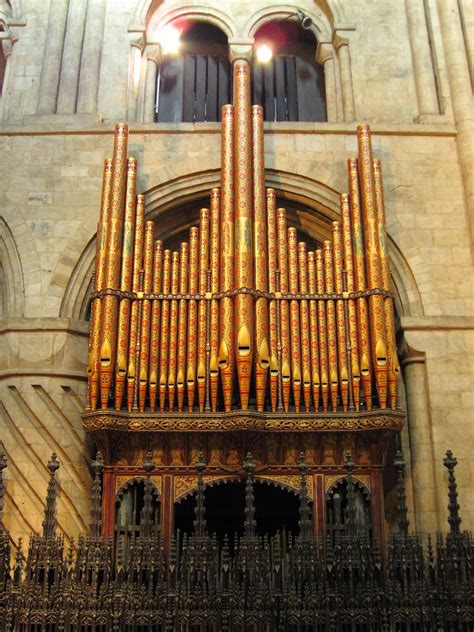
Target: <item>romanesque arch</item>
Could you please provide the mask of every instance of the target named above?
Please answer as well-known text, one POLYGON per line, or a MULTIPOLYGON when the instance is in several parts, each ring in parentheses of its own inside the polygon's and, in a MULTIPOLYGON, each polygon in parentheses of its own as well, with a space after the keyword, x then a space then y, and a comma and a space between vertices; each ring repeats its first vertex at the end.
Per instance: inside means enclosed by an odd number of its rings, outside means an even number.
POLYGON ((0 258, 1 278, 0 278, 2 298, 2 312, 0 316, 4 318, 11 317, 19 317, 23 315, 24 305, 24 284, 22 267, 20 258, 14 237, 7 223, 3 217, 0 217, 0 258))

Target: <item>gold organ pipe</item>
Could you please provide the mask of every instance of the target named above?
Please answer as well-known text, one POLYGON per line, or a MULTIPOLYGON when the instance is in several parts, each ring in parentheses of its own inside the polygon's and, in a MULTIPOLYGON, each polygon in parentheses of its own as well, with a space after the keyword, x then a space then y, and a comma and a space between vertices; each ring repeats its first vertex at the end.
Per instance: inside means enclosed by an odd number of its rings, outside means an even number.
MULTIPOLYGON (((168 386, 169 410, 173 410, 176 391, 177 345, 178 319, 178 299, 171 299, 169 333, 169 355, 168 386)), ((174 296, 178 295, 179 285, 180 256, 178 251, 172 252, 171 277, 171 294, 174 296)))
MULTIPOLYGON (((140 340, 140 356, 138 380, 139 380, 139 409, 142 413, 145 408, 145 403, 148 384, 150 340, 151 302, 148 298, 142 301, 142 316, 140 340)), ((145 295, 151 294, 153 275, 154 226, 154 221, 147 221, 145 227, 144 261, 143 266, 143 291, 145 295)))
MULTIPOLYGON (((312 381, 311 376, 312 370, 311 359, 310 326, 309 307, 308 300, 302 299, 300 303, 301 336, 302 376, 304 400, 306 412, 309 412, 311 404, 311 391, 312 381)), ((299 282, 300 293, 304 294, 308 293, 307 247, 305 242, 298 242, 298 260, 299 282)))
MULTIPOLYGON (((356 302, 354 299, 348 299, 349 338, 350 340, 350 355, 352 378, 353 398, 356 411, 359 411, 360 405, 360 376, 358 332, 356 302)), ((354 267, 352 249, 352 238, 350 217, 349 198, 348 194, 342 194, 340 199, 341 203, 342 235, 347 285, 347 292, 352 293, 355 291, 354 278, 354 267)))
MULTIPOLYGON (((250 98, 250 67, 247 61, 239 59, 234 62, 235 145, 235 282, 237 288, 251 288, 253 284, 252 210, 252 162, 251 139, 250 98)), ((247 410, 254 351, 253 328, 253 297, 249 294, 237 294, 235 300, 235 337, 237 372, 241 406, 241 410, 247 410)))
MULTIPOLYGON (((153 413, 156 409, 156 401, 158 382, 159 341, 160 337, 160 324, 161 304, 159 300, 154 300, 152 304, 150 346, 149 394, 149 399, 150 409, 153 413)), ((153 266, 154 270, 153 275, 153 284, 152 288, 154 294, 160 294, 162 287, 162 269, 163 247, 162 240, 155 241, 154 251, 153 266)))
MULTIPOLYGON (((366 282, 364 254, 364 245, 362 233, 362 227, 357 159, 348 159, 348 166, 350 201, 350 211, 352 227, 352 232, 355 282, 355 288, 356 292, 366 291, 367 287, 366 282)), ((367 300, 359 297, 356 301, 358 325, 358 334, 360 357, 360 370, 363 387, 365 404, 368 411, 372 409, 371 359, 369 333, 369 322, 367 300)))
MULTIPOLYGON (((267 191, 267 228, 268 250, 268 291, 274 294, 277 290, 276 280, 277 260, 277 236, 276 213, 276 195, 274 189, 269 188, 267 191)), ((278 355, 277 320, 278 315, 277 306, 277 300, 271 299, 269 303, 269 328, 270 350, 270 400, 272 412, 276 412, 278 401, 278 378, 279 374, 278 355)))
MULTIPOLYGON (((344 411, 348 410, 349 388, 349 375, 346 342, 346 323, 344 302, 343 299, 337 299, 336 304, 337 340, 338 344, 338 359, 339 375, 341 395, 341 401, 344 411)), ((334 221, 332 225, 333 241, 334 271, 335 289, 338 294, 343 294, 343 251, 341 231, 340 225, 338 221, 334 221)))
MULTIPOLYGON (((206 374, 207 372, 206 359, 207 306, 208 301, 200 300, 198 306, 198 334, 197 343, 198 347, 197 356, 197 381, 199 406, 200 412, 204 411, 206 392, 206 374)), ((207 276, 209 257, 209 209, 204 208, 200 210, 200 228, 199 232, 200 236, 199 251, 199 293, 205 296, 207 289, 207 276)))
MULTIPOLYGON (((219 235, 220 227, 219 223, 220 211, 220 190, 214 187, 211 191, 211 219, 210 242, 211 292, 213 296, 219 293, 219 272, 220 242, 219 235)), ((211 303, 210 324, 210 390, 211 408, 213 412, 217 412, 218 384, 219 373, 218 366, 219 344, 219 303, 218 299, 212 299, 211 303)))
MULTIPOLYGON (((186 344, 187 322, 187 303, 186 299, 180 299, 179 304, 178 344, 178 358, 176 384, 177 399, 179 412, 183 411, 186 377, 186 344)), ((184 242, 180 246, 180 268, 179 293, 183 295, 187 294, 188 288, 188 278, 189 248, 188 243, 184 242)))
MULTIPOLYGON (((129 411, 131 411, 134 403, 137 372, 137 357, 138 334, 140 327, 140 315, 139 300, 132 300, 131 310, 129 338, 127 381, 127 406, 129 411)), ((138 293, 140 289, 140 274, 142 269, 145 221, 144 217, 145 207, 143 194, 138 194, 136 204, 136 214, 133 265, 132 288, 133 293, 138 293)))
MULTIPOLYGON (((107 239, 105 263, 105 288, 117 289, 119 284, 122 238, 122 230, 124 210, 124 200, 126 177, 128 126, 124 124, 118 124, 115 128, 114 141, 113 168, 111 190, 111 206, 109 228, 107 232, 107 239)), ((101 409, 107 408, 116 356, 118 305, 118 297, 113 295, 107 295, 103 298, 102 323, 100 350, 100 375, 101 409)))
MULTIPOLYGON (((329 386, 329 368, 328 345, 328 336, 325 300, 318 300, 319 345, 321 388, 322 403, 324 412, 328 412, 329 386)), ((316 273, 317 281, 317 291, 319 295, 325 293, 324 271, 323 252, 318 248, 315 252, 316 273)))
MULTIPOLYGON (((111 204, 112 166, 114 162, 110 159, 104 160, 103 182, 101 200, 100 220, 98 225, 96 249, 96 264, 94 280, 94 291, 105 289, 105 269, 107 234, 109 225, 111 204)), ((99 392, 100 352, 100 336, 101 330, 102 298, 94 300, 92 305, 88 368, 89 384, 89 403, 91 410, 96 411, 99 392)))
MULTIPOLYGON (((328 348, 329 370, 331 399, 333 412, 337 411, 338 385, 338 367, 337 344, 336 317, 334 300, 331 299, 326 301, 327 331, 328 348)), ((334 293, 333 260, 331 242, 325 239, 323 247, 325 285, 326 293, 334 293)))
MULTIPOLYGON (((376 159, 373 161, 374 171, 377 215, 382 281, 382 289, 387 292, 391 292, 391 286, 390 269, 386 237, 386 226, 384 200, 382 176, 382 169, 380 160, 376 159)), ((398 374, 400 370, 397 353, 395 334, 395 321, 393 300, 391 296, 384 299, 384 307, 388 356, 388 384, 390 407, 395 411, 397 404, 398 374)))
MULTIPOLYGON (((369 289, 381 288, 382 280, 378 233, 377 228, 377 214, 370 130, 368 125, 360 125, 357 130, 359 158, 360 179, 363 203, 363 220, 365 244, 365 256, 369 289)), ((372 352, 379 403, 382 409, 386 408, 387 398, 387 349, 384 316, 384 300, 382 296, 376 294, 368 296, 372 352)))
MULTIPOLYGON (((220 288, 222 292, 231 291, 234 287, 234 179, 234 106, 225 104, 222 109, 221 184, 221 252, 220 267, 221 271, 220 288)), ((220 301, 220 331, 219 364, 223 391, 224 407, 226 412, 230 412, 232 405, 233 383, 233 375, 235 359, 234 342, 234 303, 232 297, 223 297, 220 301)))
MULTIPOLYGON (((288 300, 284 299, 280 301, 280 323, 281 345, 281 365, 280 369, 281 373, 282 391, 283 405, 285 412, 288 412, 290 395, 291 371, 290 332, 290 316, 288 300)), ((277 208, 278 257, 280 276, 280 284, 279 291, 282 293, 288 293, 288 248, 287 235, 286 212, 285 208, 277 208)))
MULTIPOLYGON (((187 392, 188 406, 189 412, 193 410, 195 392, 196 376, 197 336, 197 302, 194 298, 189 301, 188 314, 188 328, 187 351, 187 392)), ((198 286, 198 267, 199 231, 197 227, 191 227, 189 241, 189 292, 191 296, 197 294, 198 286)))
MULTIPOLYGON (((167 387, 168 356, 169 354, 169 327, 170 303, 169 299, 164 299, 162 303, 161 326, 160 355, 159 399, 161 413, 165 410, 167 387)), ((163 294, 169 295, 171 287, 171 250, 165 249, 163 255, 163 294)))
MULTIPOLYGON (((302 373, 301 364, 300 320, 300 315, 299 302, 296 300, 290 300, 290 326, 291 348, 292 372, 292 380, 294 404, 297 413, 300 409, 302 373)), ((291 294, 298 294, 298 264, 297 233, 296 228, 290 227, 288 231, 289 280, 289 288, 291 294)))
MULTIPOLYGON (((317 301, 312 298, 309 302, 310 334, 311 358, 312 384, 313 398, 315 411, 318 411, 319 404, 320 384, 319 354, 317 301)), ((317 293, 316 271, 315 253, 310 251, 307 255, 308 283, 309 291, 312 295, 317 293)))
MULTIPOLYGON (((265 175, 264 156, 263 107, 254 104, 252 108, 253 171, 253 200, 254 208, 253 241, 255 268, 255 289, 264 292, 268 292, 267 257, 265 175)), ((256 346, 255 361, 255 382, 257 411, 263 412, 264 408, 268 370, 270 366, 270 352, 268 338, 268 305, 267 298, 258 297, 255 302, 255 342, 256 346)))
MULTIPOLYGON (((130 292, 132 284, 133 264, 133 250, 136 208, 136 186, 137 164, 135 158, 129 158, 127 164, 127 177, 125 199, 125 210, 122 255, 122 262, 120 286, 120 291, 130 292)), ((130 320, 130 298, 122 298, 119 305, 117 355, 115 383, 115 410, 121 410, 124 394, 128 360, 128 347, 130 320)))

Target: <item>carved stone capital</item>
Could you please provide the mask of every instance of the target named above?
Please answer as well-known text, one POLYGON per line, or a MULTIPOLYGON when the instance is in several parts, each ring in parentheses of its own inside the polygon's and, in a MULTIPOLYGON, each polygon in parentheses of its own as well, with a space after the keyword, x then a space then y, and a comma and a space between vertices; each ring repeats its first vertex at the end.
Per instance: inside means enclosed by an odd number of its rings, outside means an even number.
POLYGON ((229 38, 228 42, 229 46, 229 61, 232 63, 240 59, 246 60, 250 63, 252 59, 253 53, 253 47, 255 41, 253 37, 247 37, 243 38, 229 38))

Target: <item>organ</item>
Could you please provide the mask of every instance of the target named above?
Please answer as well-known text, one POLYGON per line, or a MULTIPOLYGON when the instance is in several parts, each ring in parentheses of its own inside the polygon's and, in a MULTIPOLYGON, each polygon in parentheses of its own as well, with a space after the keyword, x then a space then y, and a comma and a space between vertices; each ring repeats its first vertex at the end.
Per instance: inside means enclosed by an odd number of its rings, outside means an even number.
MULTIPOLYGON (((171 252, 160 238, 160 221, 145 221, 145 197, 136 193, 137 163, 127 156, 128 125, 118 124, 115 129, 113 157, 105 161, 96 257, 88 365, 88 406, 83 421, 109 456, 109 467, 114 468, 114 452, 107 431, 199 432, 203 429, 217 433, 232 430, 268 430, 282 437, 287 430, 301 433, 383 429, 380 442, 373 434, 375 465, 382 465, 388 440, 401 426, 403 415, 397 408, 397 361, 393 296, 391 290, 380 160, 373 158, 369 126, 361 125, 357 128, 358 156, 347 160, 348 192, 340 195, 340 219, 332 222, 332 236, 313 250, 288 220, 287 210, 277 204, 277 191, 265 185, 263 113, 261 106, 251 106, 249 65, 239 59, 234 65, 234 105, 225 105, 222 110, 221 187, 211 189, 208 206, 200 209, 199 224, 190 228, 188 240, 171 252)), ((319 436, 322 465, 328 450, 323 446, 328 434, 319 436)))

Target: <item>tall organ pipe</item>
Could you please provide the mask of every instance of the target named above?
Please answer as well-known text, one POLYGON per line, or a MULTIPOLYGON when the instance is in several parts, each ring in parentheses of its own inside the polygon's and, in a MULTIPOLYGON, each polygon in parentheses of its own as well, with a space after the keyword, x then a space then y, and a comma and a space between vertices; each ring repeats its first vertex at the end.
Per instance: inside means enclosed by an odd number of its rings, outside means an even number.
MULTIPOLYGON (((281 299, 280 304, 280 325, 281 347, 281 364, 280 368, 282 388, 283 409, 287 412, 289 407, 291 380, 291 363, 290 340, 290 313, 288 299, 281 299)), ((286 211, 284 208, 277 208, 278 257, 280 278, 279 291, 283 294, 288 293, 288 247, 287 234, 286 211)))
MULTIPOLYGON (((355 290, 359 292, 366 291, 367 287, 366 282, 361 212, 359 187, 358 182, 358 168, 356 159, 348 159, 348 167, 350 202, 350 209, 352 228, 353 248, 355 279, 355 290)), ((368 306, 366 298, 360 296, 356 301, 358 324, 358 333, 360 356, 360 370, 363 387, 365 404, 368 411, 372 410, 371 357, 370 348, 368 306)))
MULTIPOLYGON (((211 285, 211 292, 213 296, 219 293, 219 268, 220 246, 220 225, 219 221, 220 215, 220 190, 214 187, 211 191, 211 221, 210 238, 211 242, 210 253, 211 285)), ((209 368, 210 376, 210 390, 211 408, 213 412, 217 412, 218 384, 219 373, 218 366, 219 342, 219 300, 213 298, 211 302, 210 325, 210 364, 209 368)))
MULTIPOLYGON (((382 280, 382 289, 387 292, 391 292, 391 283, 389 262, 386 235, 386 226, 384 200, 382 178, 382 169, 380 160, 374 159, 374 172, 378 230, 382 280)), ((384 299, 384 306, 388 360, 388 384, 390 407, 395 410, 397 406, 397 398, 398 374, 400 370, 397 353, 395 335, 395 321, 393 300, 391 296, 384 299)))
MULTIPOLYGON (((312 384, 314 407, 317 412, 319 405, 320 383, 320 364, 319 355, 318 326, 318 307, 316 299, 310 299, 309 304, 310 330, 311 360, 312 384)), ((312 295, 317 293, 316 271, 315 253, 310 251, 307 256, 308 282, 309 291, 312 295)))
MULTIPOLYGON (((194 403, 196 380, 197 335, 197 313, 198 309, 196 300, 192 298, 189 302, 188 313, 188 328, 187 351, 187 388, 188 410, 192 412, 194 403)), ((199 246, 199 231, 197 227, 190 227, 189 250, 189 264, 190 268, 189 275, 189 292, 191 296, 197 294, 198 284, 198 268, 199 246)))
MULTIPOLYGON (((183 412, 186 377, 186 344, 187 322, 187 303, 186 299, 181 298, 179 302, 178 346, 178 356, 176 385, 178 412, 183 412)), ((179 294, 186 295, 188 288, 188 281, 189 249, 188 243, 184 242, 180 244, 180 265, 179 294)))
MULTIPOLYGON (((169 332, 169 327, 170 303, 169 299, 164 299, 162 304, 161 325, 160 354, 159 401, 161 413, 165 410, 168 379, 169 332)), ((163 295, 169 295, 171 287, 171 251, 166 249, 163 254, 163 295)))
MULTIPOLYGON (((120 274, 120 267, 126 174, 128 129, 126 124, 118 124, 115 129, 114 142, 113 165, 110 220, 109 229, 107 233, 107 241, 105 263, 105 287, 114 289, 118 287, 120 274)), ((106 410, 109 397, 116 356, 118 306, 118 297, 110 294, 103 297, 103 304, 100 355, 100 378, 101 408, 106 410)))
MULTIPOLYGON (((205 407, 207 366, 206 359, 207 316, 208 300, 200 300, 198 307, 198 334, 197 343, 198 347, 197 356, 197 379, 199 408, 202 413, 205 407)), ((207 275, 209 259, 209 209, 203 208, 200 212, 200 230, 199 259, 199 293, 205 296, 207 289, 207 275)))
MULTIPOLYGON (((237 60, 234 64, 235 147, 235 284, 237 288, 252 288, 253 282, 252 187, 251 119, 250 96, 250 68, 247 61, 237 60)), ((235 298, 236 340, 235 338, 237 371, 241 408, 247 410, 254 351, 254 328, 253 299, 250 294, 238 293, 235 298)))
MULTIPOLYGON (((129 158, 127 164, 127 177, 125 199, 125 210, 122 255, 122 262, 120 288, 121 292, 130 292, 132 287, 133 263, 133 250, 136 208, 136 186, 137 164, 135 159, 129 158)), ((128 348, 130 317, 130 299, 125 297, 120 299, 118 325, 117 357, 115 383, 115 407, 117 411, 121 409, 124 395, 128 360, 128 348)))
MULTIPOLYGON (((367 125, 360 125, 357 131, 359 154, 360 179, 363 203, 363 211, 362 216, 363 220, 365 243, 365 256, 369 289, 381 288, 382 279, 378 232, 377 227, 377 214, 370 130, 367 125)), ((368 297, 372 353, 379 403, 382 409, 386 408, 387 398, 387 349, 384 316, 384 300, 381 295, 373 294, 368 297)))
MULTIPOLYGON (((329 369, 328 346, 327 320, 326 315, 326 306, 324 300, 318 299, 319 346, 321 386, 321 394, 323 409, 324 413, 328 411, 329 388, 329 369)), ((317 290, 318 294, 325 294, 325 288, 323 253, 318 248, 315 252, 316 275, 317 281, 317 290)))
MULTIPOLYGON (((97 234, 96 253, 96 264, 94 280, 94 290, 99 291, 105 289, 105 269, 107 234, 109 227, 113 163, 112 159, 105 159, 104 164, 100 217, 97 234)), ((92 304, 91 325, 89 343, 88 375, 89 379, 89 404, 92 411, 96 410, 97 406, 99 391, 100 353, 100 344, 101 322, 103 307, 102 302, 104 298, 95 298, 92 304)))
MULTIPOLYGON (((300 409, 301 389, 301 376, 302 372, 301 367, 300 321, 300 309, 298 300, 291 299, 290 304, 290 327, 291 349, 292 379, 294 406, 297 413, 300 409)), ((297 240, 297 229, 291 226, 288 230, 289 275, 289 288, 291 294, 298 294, 298 263, 297 240)))
MULTIPOLYGON (((359 353, 358 330, 356 306, 356 300, 349 297, 348 302, 349 334, 350 342, 350 356, 352 379, 353 398, 356 411, 360 410, 360 376, 359 353)), ((347 292, 352 294, 355 290, 354 279, 354 267, 352 250, 352 236, 350 219, 349 198, 347 194, 342 194, 340 199, 341 205, 342 236, 347 284, 347 292)))
MULTIPOLYGON (((160 329, 161 301, 155 299, 152 303, 150 346, 150 360, 149 383, 149 402, 151 411, 156 411, 156 402, 158 383, 158 371, 159 351, 160 329)), ((153 293, 158 295, 161 291, 162 285, 162 269, 163 247, 162 241, 155 241, 153 264, 153 293)))
MULTIPOLYGON (((300 302, 301 343, 302 369, 302 378, 304 399, 305 411, 309 412, 311 404, 311 387, 312 383, 311 372, 311 352, 309 307, 308 300, 302 299, 300 302)), ((307 247, 305 242, 298 242, 298 249, 299 291, 303 294, 308 293, 307 247)))
MULTIPOLYGON (((346 342, 346 328, 345 309, 343 299, 337 299, 336 304, 337 341, 338 343, 338 361, 341 397, 342 406, 344 411, 348 410, 349 381, 349 377, 346 342)), ((333 224, 333 243, 334 271, 335 289, 337 294, 343 295, 343 250, 340 223, 336 221, 333 224)))
MULTIPOLYGON (((328 299, 326 303, 327 329, 328 350, 330 389, 332 406, 333 413, 337 410, 338 392, 339 379, 338 372, 337 339, 335 304, 333 299, 328 299)), ((326 293, 334 293, 333 260, 331 242, 325 239, 323 247, 325 286, 326 293)))
MULTIPOLYGON (((266 207, 264 157, 263 107, 259 106, 252 106, 253 170, 253 200, 254 206, 253 241, 255 268, 255 289, 264 292, 268 292, 266 223, 266 207)), ((270 365, 270 352, 268 338, 268 303, 266 297, 257 297, 255 304, 255 382, 257 411, 263 412, 264 408, 268 370, 270 365)))
MULTIPOLYGON (((178 313, 178 300, 172 297, 170 311, 169 334, 169 355, 168 386, 169 410, 173 411, 176 392, 177 347, 178 313)), ((171 275, 171 294, 174 296, 178 295, 179 285, 180 255, 178 251, 172 252, 171 275)))
MULTIPOLYGON (((221 275, 220 286, 221 292, 231 291, 234 287, 234 177, 234 107, 226 104, 222 109, 221 184, 221 257, 220 261, 221 275)), ((225 412, 230 412, 232 405, 233 383, 233 375, 235 358, 234 345, 234 303, 232 297, 223 297, 220 301, 220 335, 219 358, 225 412)))
MULTIPOLYGON (((277 248, 276 196, 274 189, 269 188, 267 191, 267 232, 268 246, 267 250, 268 254, 268 291, 274 294, 277 290, 276 278, 278 249, 277 248)), ((278 355, 278 338, 277 334, 278 328, 277 322, 278 314, 277 303, 276 299, 271 299, 269 303, 269 329, 270 351, 270 402, 272 412, 275 412, 278 404, 278 380, 279 376, 278 355)))
MULTIPOLYGON (((142 301, 142 317, 140 337, 140 359, 138 379, 139 381, 139 409, 142 413, 145 408, 145 403, 148 386, 149 362, 150 340, 151 302, 148 298, 142 301)), ((147 221, 145 228, 144 262, 143 265, 143 291, 145 295, 151 294, 153 275, 154 226, 153 221, 147 221)))

